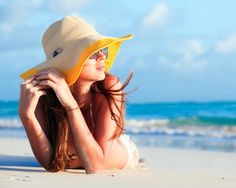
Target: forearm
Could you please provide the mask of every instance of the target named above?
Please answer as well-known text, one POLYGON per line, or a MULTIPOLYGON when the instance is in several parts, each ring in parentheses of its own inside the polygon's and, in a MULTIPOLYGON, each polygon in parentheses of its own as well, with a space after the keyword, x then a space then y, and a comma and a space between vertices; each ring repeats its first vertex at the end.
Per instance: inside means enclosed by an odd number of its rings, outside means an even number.
POLYGON ((21 116, 21 120, 25 129, 26 133, 28 138, 33 152, 38 161, 45 169, 50 159, 51 153, 51 147, 50 143, 47 138, 39 123, 37 119, 33 114, 31 117, 29 117, 21 116))
POLYGON ((101 169, 104 161, 104 154, 102 149, 98 143, 97 143, 89 129, 79 108, 75 110, 67 112, 70 127, 72 132, 73 138, 73 139, 77 153, 82 162, 83 166, 87 172, 92 173, 97 171, 101 169))

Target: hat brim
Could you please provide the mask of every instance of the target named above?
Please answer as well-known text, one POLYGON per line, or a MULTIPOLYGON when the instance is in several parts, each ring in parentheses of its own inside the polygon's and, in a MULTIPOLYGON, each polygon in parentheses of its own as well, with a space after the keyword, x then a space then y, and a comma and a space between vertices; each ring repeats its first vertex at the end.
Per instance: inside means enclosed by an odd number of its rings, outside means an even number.
POLYGON ((108 72, 112 66, 114 62, 120 47, 124 41, 132 38, 131 34, 118 38, 104 37, 102 36, 96 39, 92 39, 90 44, 83 50, 80 49, 81 44, 81 40, 76 40, 65 48, 62 53, 53 58, 38 65, 28 70, 19 76, 25 80, 26 80, 31 76, 45 69, 54 68, 63 74, 65 78, 68 85, 72 85, 78 78, 82 70, 84 64, 89 57, 94 53, 100 49, 105 48, 103 47, 108 47, 108 57, 105 61, 105 71, 108 72))

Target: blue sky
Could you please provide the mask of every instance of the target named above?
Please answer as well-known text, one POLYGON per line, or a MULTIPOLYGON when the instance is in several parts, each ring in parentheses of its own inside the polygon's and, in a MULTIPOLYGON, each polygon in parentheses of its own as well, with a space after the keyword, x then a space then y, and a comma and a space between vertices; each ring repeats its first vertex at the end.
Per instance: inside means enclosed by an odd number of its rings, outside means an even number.
POLYGON ((0 100, 18 100, 20 80, 19 74, 31 67, 45 60, 41 43, 42 34, 51 23, 67 15, 77 15, 82 17, 92 24, 102 34, 117 37, 130 33, 134 34, 134 38, 124 43, 110 72, 119 76, 123 82, 130 72, 134 68, 135 74, 128 91, 138 86, 138 90, 128 96, 130 102, 203 101, 236 100, 236 24, 235 20, 236 14, 236 1, 230 0, 225 1, 221 0, 216 1, 210 0, 206 1, 202 0, 195 1, 183 0, 146 1, 124 0, 120 1, 64 0, 33 0, 29 1, 21 0, 0 1, 0 89, 0 100))

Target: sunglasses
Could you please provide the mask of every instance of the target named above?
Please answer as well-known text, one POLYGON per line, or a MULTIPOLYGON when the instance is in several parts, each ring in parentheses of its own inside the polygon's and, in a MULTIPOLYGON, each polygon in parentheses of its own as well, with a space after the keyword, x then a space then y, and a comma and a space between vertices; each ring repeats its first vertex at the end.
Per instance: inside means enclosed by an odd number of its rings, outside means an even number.
POLYGON ((108 47, 104 47, 106 48, 101 49, 93 54, 88 58, 93 59, 97 59, 99 56, 100 51, 102 54, 106 56, 106 60, 108 57, 108 47))

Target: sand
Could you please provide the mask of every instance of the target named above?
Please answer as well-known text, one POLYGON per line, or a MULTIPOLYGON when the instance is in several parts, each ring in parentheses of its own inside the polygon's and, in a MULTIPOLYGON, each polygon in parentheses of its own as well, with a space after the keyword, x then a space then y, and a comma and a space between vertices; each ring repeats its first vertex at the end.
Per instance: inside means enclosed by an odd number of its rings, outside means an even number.
POLYGON ((236 153, 232 153, 209 151, 195 150, 175 149, 140 147, 140 153, 141 157, 145 158, 145 162, 140 164, 139 168, 132 170, 117 170, 107 171, 99 174, 87 175, 85 174, 84 170, 69 170, 66 172, 51 173, 46 171, 38 164, 33 155, 27 139, 25 138, 0 138, 0 188, 21 187, 28 187, 32 188, 43 187, 57 188, 64 187, 102 187, 122 188, 129 187, 142 187, 146 188, 150 187, 173 188, 210 188, 216 188, 220 187, 225 188, 236 188, 236 153))

